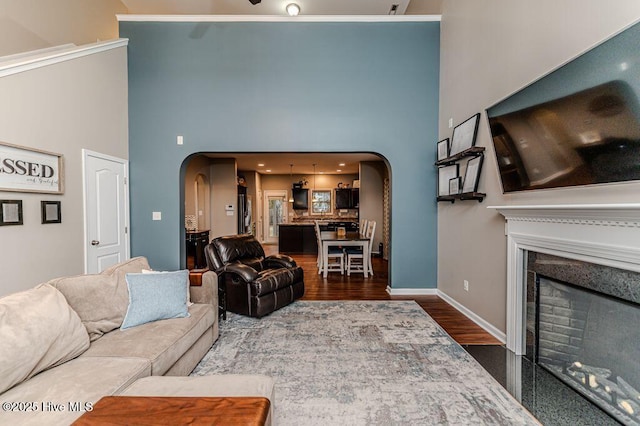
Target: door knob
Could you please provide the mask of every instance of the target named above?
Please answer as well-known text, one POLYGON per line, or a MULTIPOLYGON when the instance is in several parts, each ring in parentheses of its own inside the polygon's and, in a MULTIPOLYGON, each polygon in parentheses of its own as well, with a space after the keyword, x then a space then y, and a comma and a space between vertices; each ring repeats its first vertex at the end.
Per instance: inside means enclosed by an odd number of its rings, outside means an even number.
POLYGON ((92 240, 91 243, 92 246, 96 246, 100 244, 100 242, 96 240, 92 240))

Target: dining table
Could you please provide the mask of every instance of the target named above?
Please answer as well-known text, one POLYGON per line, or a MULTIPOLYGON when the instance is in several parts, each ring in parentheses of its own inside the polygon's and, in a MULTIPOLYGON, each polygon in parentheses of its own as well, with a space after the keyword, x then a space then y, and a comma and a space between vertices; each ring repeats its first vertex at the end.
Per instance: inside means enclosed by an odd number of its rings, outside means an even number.
POLYGON ((349 246, 361 247, 363 252, 364 266, 363 273, 365 278, 370 274, 368 258, 369 260, 369 245, 370 239, 360 232, 352 231, 341 233, 334 231, 320 231, 320 237, 322 244, 322 274, 325 279, 328 275, 328 259, 329 247, 334 246, 346 247, 349 246))

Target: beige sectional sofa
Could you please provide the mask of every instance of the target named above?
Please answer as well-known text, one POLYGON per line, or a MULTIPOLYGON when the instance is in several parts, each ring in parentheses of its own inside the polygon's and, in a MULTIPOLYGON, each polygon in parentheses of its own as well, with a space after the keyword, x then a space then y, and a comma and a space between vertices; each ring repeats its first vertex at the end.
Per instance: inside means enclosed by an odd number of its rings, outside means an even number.
MULTIPOLYGON (((138 257, 112 267, 97 275, 86 275, 54 279, 33 289, 0 298, 0 403, 0 424, 70 424, 103 396, 120 394, 139 379, 151 376, 186 376, 192 371, 218 337, 217 278, 213 272, 204 273, 202 286, 190 287, 191 305, 187 304, 189 313, 187 317, 159 320, 120 330, 130 300, 124 274, 137 273, 149 268, 146 258, 138 257)), ((153 386, 168 387, 161 392, 171 394, 170 382, 156 381, 147 382, 146 390, 152 393, 153 386)), ((245 377, 237 380, 248 381, 243 390, 250 389, 252 380, 245 377)), ((267 385, 269 395, 274 390, 267 385)))

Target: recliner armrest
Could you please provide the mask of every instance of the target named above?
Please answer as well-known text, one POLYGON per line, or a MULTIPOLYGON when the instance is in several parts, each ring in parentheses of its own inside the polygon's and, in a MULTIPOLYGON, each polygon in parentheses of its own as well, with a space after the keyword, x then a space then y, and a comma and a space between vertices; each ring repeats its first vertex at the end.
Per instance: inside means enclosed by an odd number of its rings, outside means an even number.
POLYGON ((282 267, 289 268, 296 267, 297 265, 294 259, 288 255, 282 254, 275 254, 265 258, 265 264, 269 267, 275 266, 276 267, 282 267))
POLYGON ((238 263, 231 263, 224 266, 217 271, 225 273, 233 273, 238 275, 242 279, 247 282, 251 282, 255 280, 259 275, 257 271, 249 266, 244 264, 238 263))

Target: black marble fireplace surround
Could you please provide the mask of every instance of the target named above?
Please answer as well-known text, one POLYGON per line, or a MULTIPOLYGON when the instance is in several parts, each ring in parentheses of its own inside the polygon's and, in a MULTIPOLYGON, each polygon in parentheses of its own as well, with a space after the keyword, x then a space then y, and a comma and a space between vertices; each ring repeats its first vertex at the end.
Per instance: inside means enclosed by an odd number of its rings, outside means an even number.
POLYGON ((542 367, 621 423, 631 425, 640 425, 640 273, 529 251, 527 255, 526 302, 527 306, 526 335, 526 359, 542 367))

